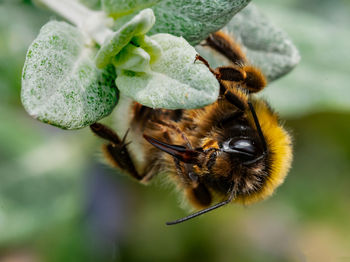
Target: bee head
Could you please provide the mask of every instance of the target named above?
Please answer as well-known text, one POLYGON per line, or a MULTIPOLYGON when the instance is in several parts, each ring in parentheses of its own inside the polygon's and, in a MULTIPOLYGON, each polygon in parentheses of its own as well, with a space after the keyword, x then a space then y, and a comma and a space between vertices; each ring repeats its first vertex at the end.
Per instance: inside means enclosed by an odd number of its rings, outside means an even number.
POLYGON ((269 154, 265 139, 263 134, 259 135, 256 127, 247 118, 245 114, 240 114, 233 117, 231 116, 220 122, 218 126, 213 128, 208 136, 202 140, 202 146, 203 150, 206 154, 201 156, 201 170, 204 177, 207 177, 215 191, 223 192, 223 194, 229 190, 232 184, 236 184, 236 196, 248 195, 260 190, 266 177, 267 172, 268 158, 269 154))
POLYGON ((201 142, 197 148, 191 148, 181 145, 171 145, 148 136, 144 135, 146 140, 159 149, 171 155, 180 161, 193 167, 200 180, 211 188, 216 192, 221 192, 224 196, 235 184, 235 198, 233 201, 247 204, 259 201, 271 195, 274 191, 283 181, 290 167, 292 156, 291 138, 279 122, 278 117, 268 106, 267 103, 261 100, 252 100, 248 105, 247 111, 241 112, 234 112, 228 116, 220 118, 220 121, 211 127, 211 131, 207 135, 201 139, 201 142))
POLYGON ((252 203, 263 199, 271 195, 274 191, 283 181, 290 167, 292 156, 291 138, 279 122, 278 117, 269 107, 265 101, 261 100, 252 100, 246 111, 238 113, 234 112, 222 118, 211 130, 207 137, 203 139, 201 144, 207 154, 201 159, 202 166, 201 170, 215 191, 224 193, 227 192, 232 184, 236 184, 236 197, 234 201, 246 204, 252 203))

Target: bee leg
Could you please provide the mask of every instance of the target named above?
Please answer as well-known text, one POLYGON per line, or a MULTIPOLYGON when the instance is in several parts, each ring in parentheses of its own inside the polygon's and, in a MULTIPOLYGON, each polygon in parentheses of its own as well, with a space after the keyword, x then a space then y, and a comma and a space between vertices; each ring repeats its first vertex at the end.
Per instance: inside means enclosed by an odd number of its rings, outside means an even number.
POLYGON ((253 66, 238 66, 233 65, 229 66, 225 66, 216 68, 217 75, 217 79, 221 82, 222 81, 229 81, 237 83, 241 88, 245 89, 250 93, 256 93, 260 91, 267 85, 267 81, 265 77, 259 69, 253 66))
POLYGON ((217 51, 230 60, 235 64, 243 64, 246 62, 246 58, 243 52, 240 47, 232 37, 226 33, 222 31, 217 31, 209 36, 206 40, 206 44, 217 51))
POLYGON ((174 161, 177 173, 178 178, 185 189, 185 195, 188 200, 195 208, 199 209, 207 207, 211 204, 212 200, 211 194, 205 185, 199 182, 198 176, 193 170, 193 166, 189 164, 182 165, 180 161, 176 158, 174 158, 174 161))
POLYGON ((245 102, 238 96, 233 92, 226 88, 225 87, 224 85, 220 83, 220 95, 223 97, 230 103, 243 112, 246 110, 247 106, 245 102))
MULTIPOLYGON (((246 58, 243 52, 240 47, 231 36, 226 33, 222 31, 217 31, 217 32, 210 35, 209 36, 205 41, 205 46, 208 46, 221 54, 227 58, 235 65, 237 65, 237 68, 246 63, 246 58)), ((201 60, 202 61, 207 65, 208 63, 201 60)))
POLYGON ((103 151, 106 157, 112 165, 121 170, 127 173, 138 180, 140 180, 144 177, 138 173, 128 151, 127 146, 130 142, 126 144, 126 139, 128 132, 128 130, 124 136, 121 140, 118 135, 112 130, 106 126, 99 123, 95 123, 89 126, 93 133, 102 138, 110 142, 107 144, 103 145, 103 151))
POLYGON ((207 207, 211 204, 212 200, 211 194, 205 185, 201 183, 200 183, 195 186, 197 187, 187 188, 185 190, 185 195, 191 204, 197 209, 201 209, 207 207))
POLYGON ((249 92, 257 92, 261 90, 266 84, 265 78, 259 70, 254 67, 250 66, 246 66, 244 67, 237 65, 224 66, 216 68, 215 70, 211 68, 207 60, 206 60, 201 56, 197 53, 195 61, 199 60, 199 61, 203 62, 219 81, 230 81, 234 82, 241 83, 243 87, 247 88, 249 92), (245 69, 248 69, 246 73, 245 69))
POLYGON ((234 65, 230 66, 226 66, 215 68, 218 75, 217 78, 220 82, 223 81, 229 81, 237 83, 241 88, 245 89, 250 93, 256 93, 260 91, 267 85, 267 81, 265 77, 259 69, 253 66, 237 66, 234 65))
POLYGON ((253 66, 247 65, 249 66, 243 66, 243 68, 242 68, 245 72, 246 73, 246 77, 244 81, 243 82, 242 87, 247 89, 250 93, 256 93, 260 91, 267 85, 267 81, 261 70, 253 66))
POLYGON ((189 177, 192 181, 191 186, 186 188, 185 190, 185 194, 190 203, 195 207, 195 208, 200 209, 207 207, 211 204, 212 200, 211 194, 210 193, 206 186, 198 181, 198 175, 191 171, 187 173, 189 177))
POLYGON ((215 70, 211 68, 208 62, 208 61, 198 54, 197 54, 194 61, 195 63, 197 60, 202 62, 210 71, 217 79, 219 76, 219 75, 215 70))
MULTIPOLYGON (((242 66, 236 65, 224 66, 216 68, 215 70, 211 68, 207 60, 206 60, 201 56, 197 53, 195 61, 200 60, 203 64, 207 66, 211 73, 220 81, 228 81, 240 83, 242 88, 247 89, 250 93, 254 93, 258 92, 263 89, 266 85, 266 80, 260 70, 252 66, 242 66)), ((222 89, 221 92, 222 94, 222 89)))
POLYGON ((231 65, 233 66, 224 66, 216 68, 216 72, 217 71, 219 75, 218 79, 220 80, 236 82, 242 83, 247 78, 247 74, 246 73, 242 68, 242 67, 231 65))
POLYGON ((212 48, 221 54, 229 59, 233 64, 229 66, 220 67, 215 70, 219 75, 219 80, 225 80, 237 82, 241 82, 241 86, 251 93, 255 93, 261 91, 265 87, 267 83, 266 79, 260 70, 254 66, 248 65, 246 57, 242 50, 240 46, 234 39, 232 36, 222 31, 217 31, 209 36, 206 40, 206 45, 212 48))
POLYGON ((221 80, 235 82, 242 88, 245 89, 250 93, 256 93, 260 91, 267 85, 267 81, 265 77, 261 71, 257 68, 253 66, 249 65, 245 66, 237 66, 234 65, 230 66, 226 66, 215 68, 219 75, 218 80, 223 81, 221 80))

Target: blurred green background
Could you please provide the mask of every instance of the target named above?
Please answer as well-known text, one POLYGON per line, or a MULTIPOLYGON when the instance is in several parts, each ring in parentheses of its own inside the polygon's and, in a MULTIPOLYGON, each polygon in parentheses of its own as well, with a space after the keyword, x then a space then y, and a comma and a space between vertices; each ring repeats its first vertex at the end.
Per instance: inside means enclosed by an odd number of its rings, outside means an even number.
POLYGON ((85 129, 78 131, 64 131, 33 120, 26 113, 20 103, 20 78, 27 48, 38 33, 41 26, 55 15, 33 7, 30 1, 10 0, 0 0, 0 258, 0 262, 81 261, 313 261, 350 261, 350 76, 349 72, 350 64, 350 1, 308 0, 263 0, 255 2, 268 17, 287 32, 299 49, 302 57, 300 65, 288 75, 270 85, 264 95, 286 121, 286 126, 293 132, 295 148, 293 168, 284 184, 272 198, 249 207, 231 206, 174 227, 166 227, 163 222, 186 215, 185 211, 179 208, 177 195, 158 181, 147 187, 138 184, 127 177, 116 174, 114 170, 103 164, 99 155, 100 142, 85 129))

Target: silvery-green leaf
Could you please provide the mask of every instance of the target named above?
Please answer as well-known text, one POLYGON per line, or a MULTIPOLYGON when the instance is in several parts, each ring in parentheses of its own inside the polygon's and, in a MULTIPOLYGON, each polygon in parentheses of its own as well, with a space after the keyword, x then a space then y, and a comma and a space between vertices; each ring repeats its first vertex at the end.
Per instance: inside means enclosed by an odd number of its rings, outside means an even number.
POLYGON ((152 6, 163 0, 102 0, 102 6, 104 11, 110 15, 114 16, 115 17, 119 17, 136 12, 141 10, 152 6))
POLYGON ((216 101, 219 91, 219 85, 216 79, 204 64, 198 61, 194 62, 197 53, 194 48, 187 43, 185 39, 167 34, 158 34, 151 37, 151 39, 157 42, 162 47, 162 56, 154 63, 150 65, 152 71, 145 73, 138 73, 126 70, 119 70, 116 82, 120 92, 142 104, 154 108, 166 108, 170 109, 189 108, 198 108, 207 105, 216 101))
POLYGON ((115 105, 117 100, 117 95, 114 83, 115 74, 112 65, 103 70, 96 69, 93 58, 95 54, 95 50, 85 45, 85 39, 78 29, 64 22, 60 22, 52 21, 43 26, 38 37, 34 41, 28 50, 22 76, 22 91, 21 96, 23 105, 30 115, 44 122, 66 129, 75 129, 84 127, 106 116, 111 112, 115 105))
POLYGON ((112 62, 115 67, 119 69, 132 70, 132 71, 141 72, 149 71, 150 57, 150 56, 145 50, 140 47, 137 47, 131 44, 129 44, 121 50, 115 58, 113 58, 112 62))
POLYGON ((155 18, 152 9, 145 9, 138 14, 125 24, 117 31, 110 36, 104 43, 98 52, 96 56, 96 64, 99 68, 103 68, 110 63, 112 58, 118 54, 131 40, 135 36, 142 35, 148 32, 155 22, 155 18))
POLYGON ((159 59, 162 53, 161 48, 158 43, 147 36, 141 35, 132 38, 130 43, 125 46, 117 55, 112 58, 112 63, 116 69, 120 69, 129 70, 137 72, 150 72, 150 63, 153 63, 159 59))
POLYGON ((97 9, 101 9, 101 0, 78 0, 82 3, 88 7, 92 9, 99 10, 97 9))
POLYGON ((162 50, 158 43, 149 37, 145 35, 140 35, 142 36, 137 36, 132 39, 131 42, 136 45, 139 46, 149 54, 151 59, 150 58, 150 63, 154 63, 161 55, 162 54, 162 50))
POLYGON ((152 7, 156 16, 156 25, 149 31, 153 34, 158 33, 167 33, 183 37, 192 45, 197 44, 206 38, 211 33, 220 29, 230 21, 233 16, 248 4, 250 0, 181 0, 176 1, 172 0, 165 0, 152 7))
MULTIPOLYGON (((154 3, 159 2, 151 7, 153 10, 156 17, 156 22, 149 34, 166 33, 184 37, 191 45, 195 45, 202 41, 211 33, 220 29, 228 23, 234 15, 247 5, 251 0, 179 0, 175 1, 171 0, 165 0, 159 1, 153 0, 154 3)), ((119 29, 123 24, 134 16, 135 12, 116 19, 115 29, 119 29)), ((120 0, 109 0, 107 1, 115 3, 115 6, 126 1, 120 0)))
MULTIPOLYGON (((285 32, 276 26, 265 17, 254 4, 250 4, 233 18, 222 30, 230 35, 240 44, 250 63, 260 68, 269 80, 272 81, 286 74, 294 68, 298 63, 300 59, 299 52, 285 32)), ((231 63, 229 60, 218 53, 206 47, 197 46, 197 50, 209 61, 212 67, 227 65, 231 63)))

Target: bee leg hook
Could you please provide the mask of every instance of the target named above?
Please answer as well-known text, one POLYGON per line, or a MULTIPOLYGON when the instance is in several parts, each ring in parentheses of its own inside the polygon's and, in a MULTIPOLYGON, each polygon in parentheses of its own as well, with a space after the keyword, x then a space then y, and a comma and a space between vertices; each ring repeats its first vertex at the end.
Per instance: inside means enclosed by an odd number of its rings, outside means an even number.
POLYGON ((144 177, 138 173, 127 148, 127 146, 132 142, 126 142, 126 140, 129 130, 127 130, 123 138, 121 140, 115 132, 108 127, 99 123, 95 123, 91 125, 90 124, 90 128, 93 133, 109 142, 108 144, 103 145, 103 151, 105 155, 112 165, 119 169, 123 172, 123 171, 127 173, 138 180, 140 180, 144 177))

